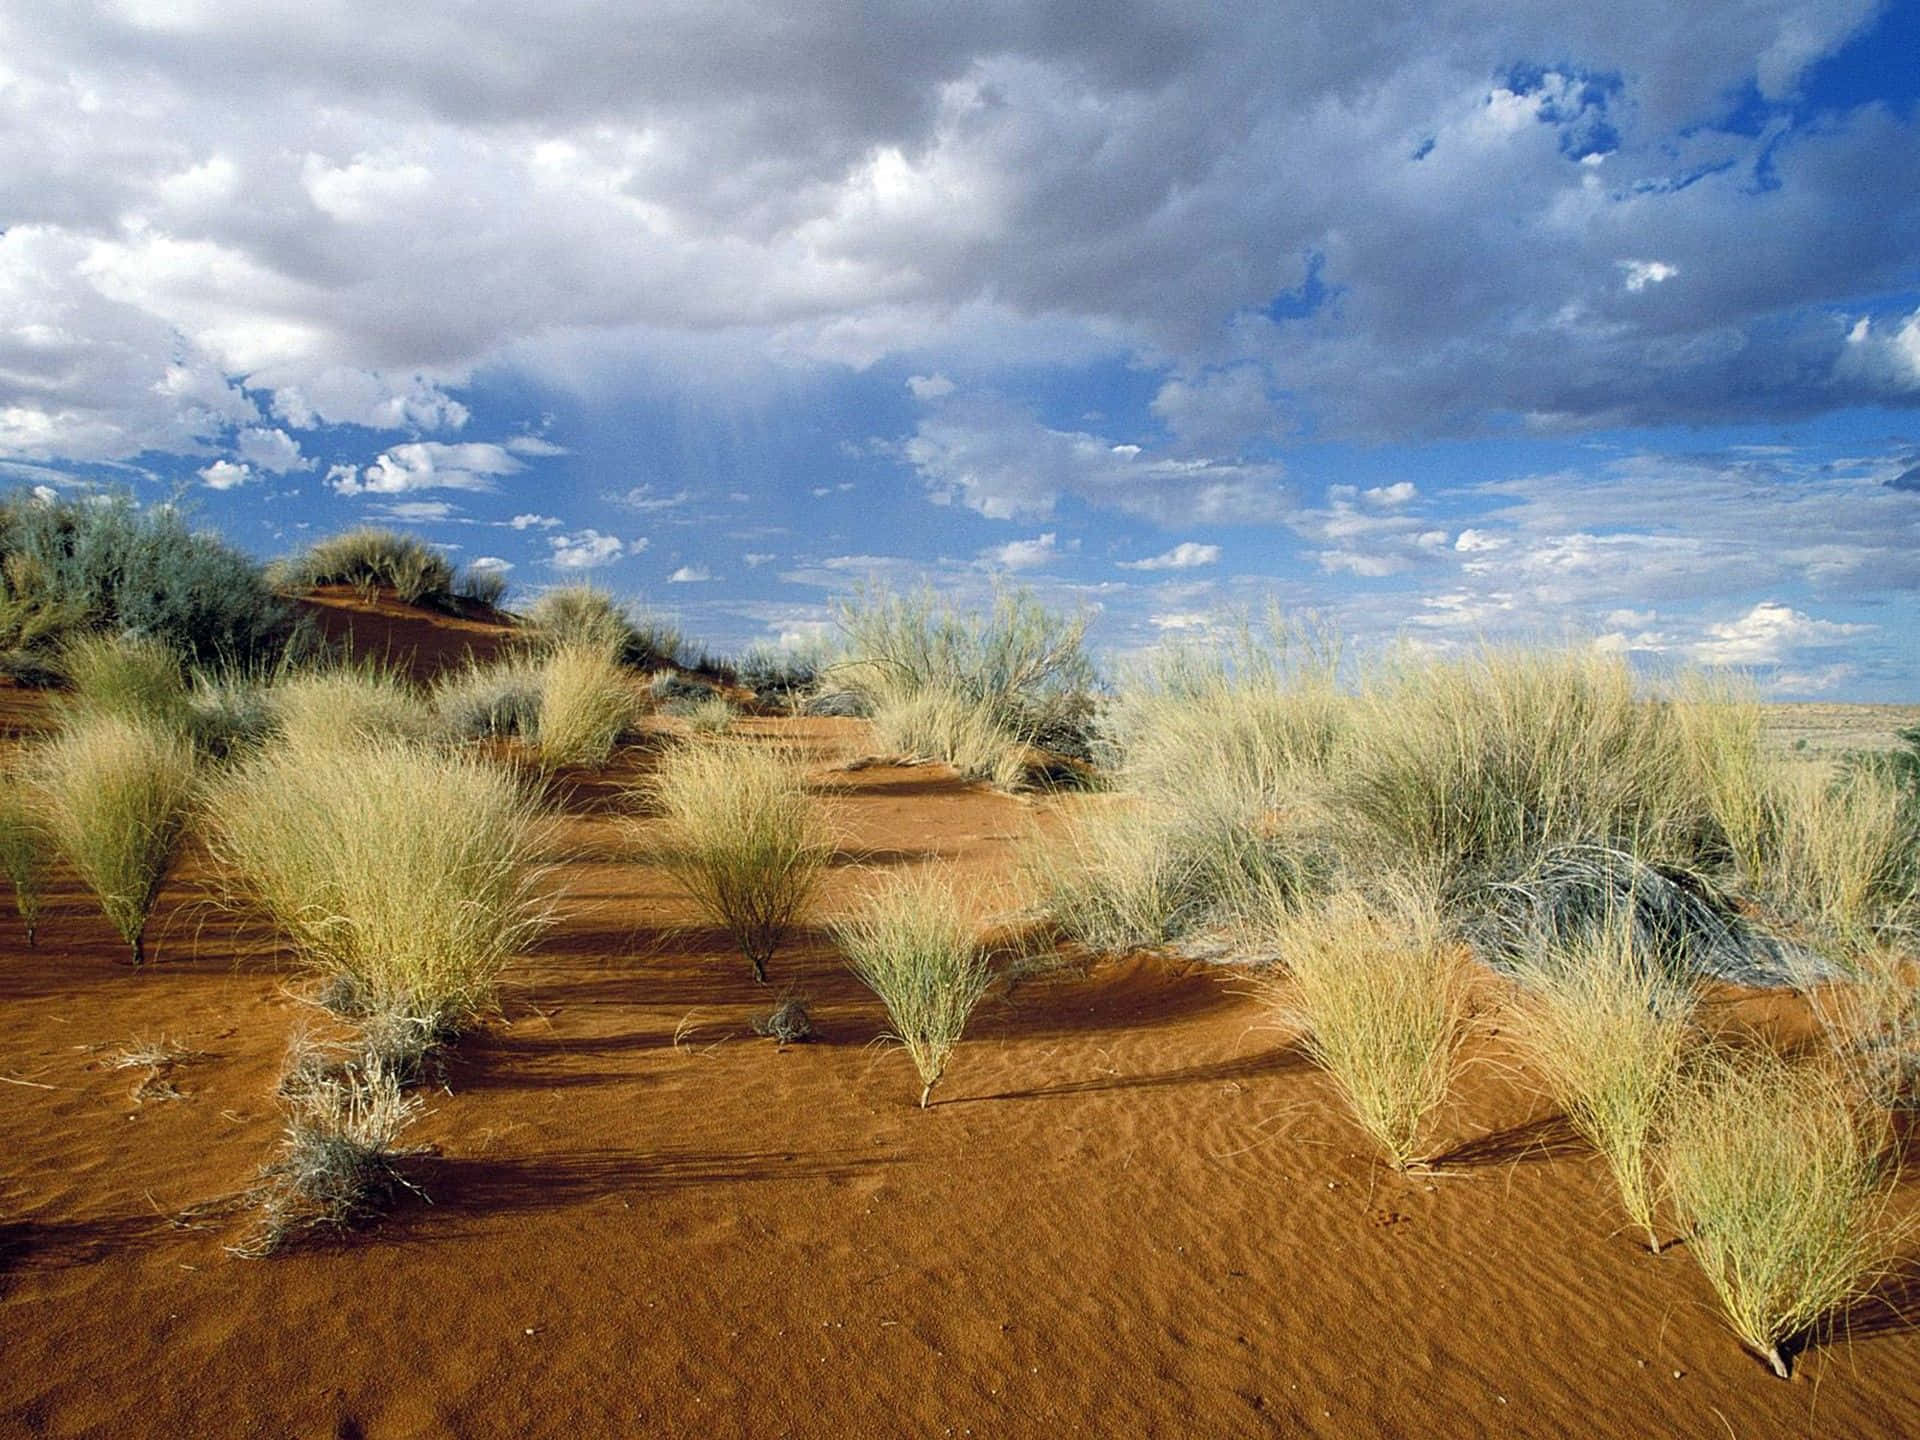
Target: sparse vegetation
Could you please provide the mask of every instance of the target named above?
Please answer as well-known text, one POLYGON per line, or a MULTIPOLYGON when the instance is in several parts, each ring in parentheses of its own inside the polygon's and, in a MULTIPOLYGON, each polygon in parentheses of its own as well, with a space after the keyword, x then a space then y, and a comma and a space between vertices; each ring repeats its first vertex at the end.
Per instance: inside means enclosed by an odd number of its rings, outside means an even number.
POLYGON ((951 880, 923 869, 878 889, 858 912, 833 926, 834 937, 857 975, 882 1000, 891 1022, 891 1037, 906 1049, 923 1084, 919 1105, 925 1108, 972 1013, 991 981, 990 962, 954 896, 951 880))
POLYGON ((108 713, 77 715, 59 734, 36 749, 28 760, 29 776, 45 826, 58 847, 97 896, 108 919, 131 948, 135 965, 145 960, 144 928, 187 825, 197 790, 195 753, 186 738, 148 723, 108 713))
POLYGON ((1423 1124, 1447 1097, 1469 1021, 1470 980, 1463 953, 1446 938, 1431 896, 1406 891, 1371 900, 1352 890, 1341 890, 1312 905, 1283 913, 1273 929, 1288 976, 1277 993, 1279 1017, 1298 1032, 1303 1047, 1331 1076, 1358 1122, 1400 1170, 1417 1161, 1423 1124))
POLYGON ((1861 1107, 1835 1073, 1815 1063, 1792 1064, 1766 1051, 1719 1055, 1701 1068, 1676 1107, 1663 1157, 1665 1184, 1688 1228, 1688 1248, 1712 1285, 1734 1332, 1782 1378, 1788 1377, 1791 1348, 1865 1291, 1890 1257, 1896 1234, 1888 1219, 1889 1135, 1884 1119, 1861 1107))
POLYGON ((831 848, 824 816, 801 782, 795 760, 777 751, 695 740, 668 751, 640 792, 642 801, 665 817, 665 835, 657 854, 701 912, 728 932, 752 966, 756 980, 765 982, 767 964, 810 897, 831 848))
POLYGON ((359 1014, 395 1017, 431 1036, 455 1032, 491 1007, 500 975, 546 923, 536 888, 539 817, 533 802, 507 772, 477 756, 447 753, 402 740, 382 739, 342 747, 271 750, 235 770, 212 794, 212 844, 215 854, 293 941, 306 962, 344 987, 359 1014))
POLYGON ((38 813, 30 803, 25 779, 12 771, 0 770, 0 865, 12 887, 16 909, 24 927, 28 946, 37 944, 37 929, 51 858, 51 840, 38 813))

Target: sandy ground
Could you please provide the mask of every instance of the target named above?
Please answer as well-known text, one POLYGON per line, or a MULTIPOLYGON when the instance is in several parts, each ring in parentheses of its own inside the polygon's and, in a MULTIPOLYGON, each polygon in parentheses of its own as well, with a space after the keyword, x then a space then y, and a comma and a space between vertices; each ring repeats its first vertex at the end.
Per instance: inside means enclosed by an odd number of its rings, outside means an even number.
MULTIPOLYGON (((906 1057, 875 1042, 885 1018, 814 928, 776 956, 766 990, 645 860, 620 792, 646 765, 639 750, 615 774, 558 785, 551 885, 561 923, 519 970, 498 1023, 460 1043, 416 1137, 434 1148, 410 1169, 422 1192, 372 1229, 262 1260, 234 1259, 235 1221, 179 1217, 248 1185, 279 1133, 272 1089, 289 1033, 310 1014, 288 958, 261 924, 214 902, 217 880, 189 856, 150 927, 155 963, 135 972, 89 898, 64 873, 33 951, 9 908, 0 918, 0 1434, 116 1436, 1429 1436, 1908 1435, 1920 1402, 1920 1267, 1907 1266, 1781 1384, 1731 1338, 1684 1247, 1651 1257, 1625 1226, 1607 1177, 1504 1056, 1492 1017, 1440 1134, 1438 1173, 1400 1177, 1379 1164, 1244 975, 1153 957, 1070 966, 995 988, 926 1112, 906 1057), (789 985, 812 1001, 818 1041, 780 1049, 750 1026, 789 985), (176 1098, 113 1060, 137 1040, 163 1039, 194 1053, 164 1076, 176 1098)), ((1003 909, 1017 849, 1049 809, 958 783, 938 767, 819 772, 843 839, 815 924, 888 872, 947 863, 984 918, 1003 909)), ((801 742, 826 766, 861 745, 858 722, 759 722, 733 743, 801 742)), ((1723 995, 1719 1021, 1804 1027, 1797 1000, 1723 995)), ((5 692, 0 728, 31 726, 38 698, 5 692)))
POLYGON ((1920 725, 1920 705, 1798 703, 1766 706, 1767 731, 1770 739, 1783 748, 1827 754, 1852 749, 1886 750, 1903 745, 1898 732, 1920 725))

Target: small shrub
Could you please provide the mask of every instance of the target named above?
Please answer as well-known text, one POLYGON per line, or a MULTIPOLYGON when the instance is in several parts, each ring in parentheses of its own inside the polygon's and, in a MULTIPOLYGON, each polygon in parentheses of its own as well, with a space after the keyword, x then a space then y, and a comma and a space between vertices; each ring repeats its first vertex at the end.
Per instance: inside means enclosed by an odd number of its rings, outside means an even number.
POLYGON ((1510 1014, 1509 1032, 1575 1127, 1609 1165, 1630 1219, 1646 1233, 1649 1250, 1661 1249, 1655 1225, 1656 1183, 1651 1164, 1655 1137, 1677 1092, 1686 1059, 1696 1039, 1691 1023, 1696 994, 1691 986, 1668 979, 1660 957, 1643 947, 1630 914, 1613 917, 1546 949, 1520 971, 1523 990, 1510 1014))
POLYGON ((368 1056, 351 1057, 298 1036, 290 1051, 278 1091, 287 1115, 281 1145, 250 1198, 257 1217, 253 1233, 231 1249, 245 1258, 262 1258, 283 1248, 299 1233, 320 1227, 345 1228, 361 1224, 386 1209, 401 1190, 415 1190, 398 1165, 411 1151, 400 1146, 399 1139, 424 1109, 419 1097, 408 1095, 397 1078, 368 1056))
POLYGON ((884 1003, 892 1025, 891 1036, 907 1050, 923 1083, 919 1104, 925 1109, 973 1010, 989 986, 991 975, 988 959, 955 899, 950 881, 922 870, 877 891, 860 911, 833 926, 834 937, 857 975, 884 1003))
POLYGON ((701 703, 714 698, 717 692, 712 684, 703 679, 685 674, 675 669, 659 670, 649 677, 646 688, 647 697, 655 704, 663 708, 701 703))
POLYGON ((440 552, 416 537, 377 527, 361 527, 318 541, 304 551, 273 564, 268 577, 283 592, 301 594, 326 585, 348 585, 365 590, 390 587, 404 603, 445 605, 454 593, 454 568, 440 552))
POLYGON ((508 772, 480 758, 386 738, 341 748, 273 749, 242 766, 215 789, 211 802, 212 850, 293 941, 308 965, 344 981, 359 1011, 407 1017, 433 1034, 452 1034, 490 1008, 500 973, 546 924, 534 866, 539 817, 534 803, 508 772))
POLYGON ((30 803, 24 780, 14 773, 0 773, 0 864, 13 888, 16 910, 24 926, 29 947, 37 944, 37 929, 51 857, 51 840, 39 815, 30 803))
POLYGON ((425 742, 437 739, 445 733, 435 712, 403 674, 373 664, 311 671, 293 676, 274 689, 274 704, 285 745, 295 749, 331 750, 372 741, 395 739, 425 742))
POLYGON ((803 787, 794 761, 777 752, 696 741, 671 749, 639 793, 664 816, 666 834, 659 859, 702 912, 731 935, 763 984, 768 962, 811 896, 831 847, 823 815, 803 787))
POLYGON ((566 645, 555 648, 542 663, 536 742, 542 765, 549 770, 563 766, 605 766, 619 738, 637 716, 638 703, 616 660, 605 651, 581 645, 566 645))
POLYGON ((798 995, 788 993, 768 1013, 753 1018, 752 1025, 755 1033, 774 1039, 780 1045, 802 1043, 812 1038, 814 1032, 806 1001, 798 995))
POLYGON ((77 716, 62 732, 31 754, 29 771, 48 833, 99 899, 110 922, 130 946, 135 965, 144 961, 144 927, 187 825, 197 788, 194 750, 184 737, 142 722, 104 713, 77 716))
POLYGON ((72 689, 63 706, 68 712, 110 714, 184 733, 191 729, 189 690, 179 657, 162 641, 129 634, 116 635, 90 634, 76 639, 63 654, 62 663, 72 689))
POLYGON ((1865 1291, 1889 1256, 1895 1235, 1887 1220, 1888 1132, 1884 1121, 1858 1106, 1835 1074, 1819 1066, 1789 1063, 1768 1052, 1719 1056, 1703 1067, 1679 1099, 1662 1159, 1666 1188, 1689 1228, 1689 1249, 1713 1286, 1735 1335, 1787 1379, 1790 1348, 1865 1291))
POLYGON ((748 651, 736 665, 736 674, 740 684, 752 692, 755 705, 789 711, 796 711, 818 684, 825 657, 817 650, 805 651, 776 650, 762 647, 748 651))
POLYGON ((1445 939, 1431 898, 1399 893, 1378 906, 1351 890, 1338 892, 1316 905, 1281 913, 1273 931, 1290 978, 1279 994, 1279 1017, 1299 1031, 1304 1048, 1331 1076, 1360 1124, 1400 1170, 1414 1162, 1423 1122, 1446 1099, 1469 1021, 1470 977, 1464 955, 1445 939))
POLYGON ((716 736, 727 733, 738 715, 731 702, 716 692, 704 700, 691 703, 683 714, 691 733, 702 736, 716 736))

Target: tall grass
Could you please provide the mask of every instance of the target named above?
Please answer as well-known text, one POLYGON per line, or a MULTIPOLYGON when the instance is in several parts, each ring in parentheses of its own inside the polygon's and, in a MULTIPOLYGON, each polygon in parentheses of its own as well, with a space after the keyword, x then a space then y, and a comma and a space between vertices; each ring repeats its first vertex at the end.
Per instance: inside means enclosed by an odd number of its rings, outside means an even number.
POLYGON ((944 611, 930 590, 903 597, 873 589, 859 591, 840 608, 838 619, 846 639, 846 660, 835 668, 837 683, 863 695, 876 713, 926 693, 950 698, 978 711, 983 721, 1015 743, 1034 745, 1084 759, 1088 753, 1096 676, 1084 646, 1086 618, 1069 619, 1049 612, 1025 592, 1001 593, 989 614, 944 611))
POLYGON ((25 778, 9 769, 0 771, 0 871, 4 872, 13 890, 16 910, 24 926, 29 947, 36 944, 39 919, 51 857, 51 840, 30 798, 25 778))
POLYGON ((615 597, 588 585, 573 585, 542 592, 528 613, 529 640, 541 651, 564 646, 581 646, 603 650, 628 667, 650 669, 681 664, 686 650, 683 638, 675 628, 659 620, 636 620, 615 597))
POLYGON ((606 651, 576 644, 557 647, 542 663, 537 722, 537 746, 542 765, 548 769, 570 766, 604 767, 622 733, 630 727, 638 715, 639 701, 615 658, 606 651))
POLYGON ((1881 943, 1849 951, 1840 956, 1841 976, 1807 989, 1812 1006, 1838 1057, 1866 1100, 1886 1110, 1920 1109, 1920 954, 1896 944, 1881 943))
POLYGON ((1005 789, 1015 788, 1025 775, 1026 742, 997 720, 991 705, 942 688, 932 687, 887 696, 875 703, 871 723, 876 745, 885 752, 951 764, 965 780, 983 780, 1005 789))
POLYGON ((507 771, 482 759, 388 738, 339 747, 275 748, 246 763, 215 789, 210 804, 214 853, 286 933, 309 965, 342 981, 363 1011, 410 1018, 432 1033, 452 1032, 491 1007, 498 977, 546 924, 536 865, 541 818, 535 803, 507 771))
POLYGON ((1408 890, 1372 902, 1354 890, 1340 890, 1318 903, 1276 916, 1273 932, 1289 976, 1276 993, 1278 1017, 1298 1031, 1303 1047, 1331 1076, 1359 1124, 1401 1170, 1416 1161, 1423 1124, 1447 1097, 1470 1018, 1470 976, 1462 951, 1446 940, 1432 898, 1408 890))
POLYGON ((730 934, 752 966, 756 980, 765 983, 767 964, 809 900, 832 847, 826 821, 817 803, 806 793, 795 761, 777 751, 696 740, 669 750, 640 790, 641 799, 665 818, 665 837, 658 851, 660 860, 703 914, 730 934))
POLYGON ((329 668, 296 674, 274 689, 274 704, 284 745, 301 750, 331 750, 364 742, 393 739, 431 742, 446 733, 435 711, 403 673, 370 664, 329 668))
POLYGON ((108 713, 76 715, 64 730, 30 754, 28 771, 48 833, 98 898, 109 921, 130 946, 135 965, 145 960, 144 927, 175 856, 194 805, 197 787, 195 752, 186 738, 148 723, 108 713))
POLYGON ((538 734, 544 670, 541 660, 532 654, 515 653, 484 664, 470 657, 462 668, 445 670, 435 679, 430 702, 449 734, 462 739, 532 737, 538 734))
POLYGON ((1676 1096, 1686 1061, 1697 1040, 1691 1021, 1697 993, 1689 983, 1668 978, 1660 958, 1643 948, 1631 914, 1615 914, 1556 944, 1520 970, 1523 991, 1508 1014, 1508 1032, 1578 1131, 1609 1165, 1630 1220, 1645 1232, 1650 1251, 1661 1249, 1656 1226, 1657 1182, 1651 1165, 1656 1137, 1676 1096))
POLYGON ((1352 838, 1380 858, 1424 877, 1452 903, 1470 903, 1487 884, 1513 878, 1546 849, 1584 844, 1626 849, 1643 861, 1683 869, 1710 865, 1728 846, 1717 816, 1727 802, 1701 780, 1697 725, 1680 722, 1674 707, 1640 700, 1625 662, 1592 651, 1486 652, 1464 661, 1393 666, 1367 686, 1358 700, 1337 786, 1338 799, 1363 830, 1352 838))
POLYGON ((189 689, 179 656, 162 640, 128 634, 88 634, 75 639, 63 653, 62 664, 72 688, 62 707, 71 712, 111 714, 185 733, 193 727, 189 689))
POLYGON ((1788 1063, 1769 1052, 1719 1055, 1702 1067, 1675 1109, 1662 1160, 1666 1186, 1689 1229, 1689 1250, 1707 1276, 1736 1335, 1785 1379, 1793 1343, 1811 1334, 1869 1287, 1890 1255, 1896 1234, 1888 1219, 1889 1135, 1885 1121, 1857 1104, 1840 1078, 1825 1066, 1788 1063))
POLYGON ((833 935, 857 975, 882 1000, 892 1024, 891 1036, 907 1050, 923 1083, 919 1104, 924 1109, 991 978, 990 962, 955 898, 951 880, 923 870, 880 888, 856 913, 834 925, 833 935))
POLYGON ((1823 934, 1845 944, 1866 945, 1884 928, 1920 919, 1920 813, 1893 779, 1873 768, 1854 768, 1834 774, 1821 764, 1788 761, 1776 772, 1773 783, 1780 816, 1762 882, 1780 906, 1805 917, 1823 934))
POLYGON ((418 538, 379 527, 364 526, 318 541, 303 551, 275 562, 267 574, 280 590, 298 595, 326 585, 350 585, 361 589, 390 588, 407 604, 445 604, 454 595, 455 569, 441 553, 418 538))

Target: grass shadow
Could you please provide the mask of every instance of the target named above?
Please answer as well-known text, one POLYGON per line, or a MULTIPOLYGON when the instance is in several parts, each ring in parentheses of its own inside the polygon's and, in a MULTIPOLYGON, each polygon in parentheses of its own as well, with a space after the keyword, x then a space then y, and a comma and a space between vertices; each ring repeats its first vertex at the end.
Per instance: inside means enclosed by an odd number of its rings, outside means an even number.
POLYGON ((987 1095, 956 1097, 938 1102, 947 1105, 969 1104, 996 1101, 1049 1099, 1068 1096, 1148 1090, 1252 1080, 1312 1067, 1309 1059, 1294 1046, 1288 1045, 1251 1055, 1139 1075, 1105 1075, 1028 1089, 1005 1091, 987 1095))
POLYGON ((1563 1113, 1555 1113, 1509 1126, 1465 1142, 1426 1161, 1433 1168, 1470 1168, 1508 1165, 1561 1158, 1590 1152, 1590 1148, 1563 1113))

